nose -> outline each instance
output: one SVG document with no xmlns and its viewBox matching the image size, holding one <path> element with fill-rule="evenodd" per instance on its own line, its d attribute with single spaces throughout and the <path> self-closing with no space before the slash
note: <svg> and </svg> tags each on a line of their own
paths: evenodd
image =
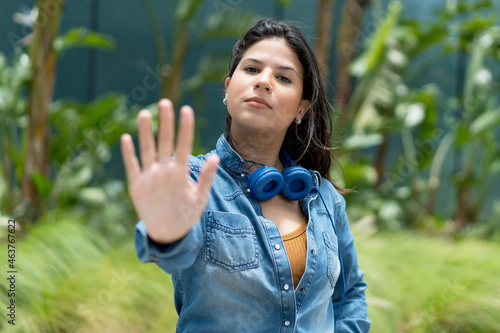
<svg viewBox="0 0 500 333">
<path fill-rule="evenodd" d="M 272 81 L 271 83 L 272 75 L 269 71 L 262 71 L 258 77 L 254 84 L 254 89 L 261 89 L 270 94 L 273 90 Z"/>
</svg>

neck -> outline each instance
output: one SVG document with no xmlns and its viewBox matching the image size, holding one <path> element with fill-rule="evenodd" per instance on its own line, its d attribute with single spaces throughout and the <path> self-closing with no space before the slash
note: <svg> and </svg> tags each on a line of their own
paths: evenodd
<svg viewBox="0 0 500 333">
<path fill-rule="evenodd" d="M 237 131 L 231 131 L 230 140 L 230 144 L 235 151 L 239 154 L 242 159 L 264 164 L 268 166 L 277 168 L 279 170 L 283 170 L 283 166 L 279 158 L 279 154 L 284 137 L 284 135 L 280 135 L 276 133 L 268 133 L 264 136 L 261 136 L 257 133 L 247 135 L 238 133 Z M 253 164 L 246 162 L 247 167 Z"/>
</svg>

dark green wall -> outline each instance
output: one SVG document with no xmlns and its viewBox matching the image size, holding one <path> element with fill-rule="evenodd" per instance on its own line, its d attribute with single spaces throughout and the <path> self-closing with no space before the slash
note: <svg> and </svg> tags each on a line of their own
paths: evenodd
<svg viewBox="0 0 500 333">
<path fill-rule="evenodd" d="M 146 89 L 140 89 L 146 76 L 156 69 L 157 59 L 155 47 L 151 31 L 144 8 L 140 0 L 103 1 L 93 0 L 71 0 L 66 2 L 61 31 L 66 32 L 71 28 L 81 26 L 97 28 L 100 32 L 112 36 L 116 42 L 116 49 L 111 52 L 74 49 L 67 51 L 58 62 L 55 98 L 69 98 L 85 101 L 102 94 L 113 91 L 119 91 L 127 94 L 132 102 L 144 105 L 154 103 L 159 97 L 158 90 L 147 90 L 145 95 L 139 95 Z M 299 22 L 305 35 L 314 44 L 316 1 L 296 0 L 292 6 L 284 8 L 272 1 L 213 0 L 204 2 L 203 16 L 215 10 L 222 3 L 241 11 L 249 10 L 263 17 L 277 17 Z M 221 102 L 222 96 L 222 77 L 220 84 L 208 84 L 203 90 L 203 103 L 197 103 L 192 95 L 186 95 L 182 103 L 194 104 L 199 115 L 204 118 L 200 125 L 199 132 L 206 148 L 211 148 L 222 131 L 225 111 Z M 25 36 L 28 32 L 12 21 L 12 15 L 24 7 L 31 8 L 35 1 L 17 0 L 0 0 L 0 51 L 8 55 L 14 50 L 11 41 Z M 432 19 L 434 7 L 441 7 L 445 1 L 405 1 L 405 11 L 407 15 L 424 19 Z M 168 36 L 173 27 L 171 18 L 175 5 L 172 1 L 153 0 L 154 5 L 162 20 L 162 28 L 169 44 Z M 452 63 L 430 72 L 425 81 L 447 82 L 451 85 L 456 81 Z M 196 53 L 188 55 L 185 77 L 193 75 L 204 49 L 209 49 L 210 45 L 200 46 Z M 371 16 L 366 18 L 366 23 L 361 35 L 360 44 L 365 42 L 376 26 L 376 22 Z M 338 0 L 335 5 L 334 22 L 336 26 L 340 20 L 341 9 L 346 0 Z M 234 40 L 226 46 L 228 53 Z M 231 15 L 231 11 L 226 11 L 223 15 Z M 332 68 L 336 58 L 332 57 Z"/>
</svg>

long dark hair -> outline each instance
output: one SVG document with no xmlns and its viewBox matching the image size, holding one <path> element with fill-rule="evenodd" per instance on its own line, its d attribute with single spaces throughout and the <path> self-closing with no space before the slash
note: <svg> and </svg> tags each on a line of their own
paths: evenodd
<svg viewBox="0 0 500 333">
<path fill-rule="evenodd" d="M 302 65 L 304 70 L 302 99 L 310 100 L 310 107 L 299 126 L 294 122 L 290 125 L 285 136 L 282 148 L 299 164 L 305 168 L 316 170 L 324 177 L 330 180 L 330 169 L 333 158 L 331 151 L 332 118 L 331 113 L 333 109 L 328 102 L 326 93 L 315 54 L 302 34 L 292 22 L 263 19 L 247 31 L 238 41 L 233 48 L 230 63 L 228 77 L 231 78 L 247 49 L 257 42 L 271 38 L 282 38 L 295 53 Z M 230 137 L 231 117 L 228 113 L 225 124 L 226 134 Z M 336 186 L 339 191 L 343 189 Z"/>
</svg>

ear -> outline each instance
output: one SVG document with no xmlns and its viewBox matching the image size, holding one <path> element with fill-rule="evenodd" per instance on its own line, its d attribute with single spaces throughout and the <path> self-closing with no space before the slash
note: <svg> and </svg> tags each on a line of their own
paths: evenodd
<svg viewBox="0 0 500 333">
<path fill-rule="evenodd" d="M 310 107 L 311 104 L 309 100 L 305 99 L 303 100 L 302 100 L 299 106 L 299 110 L 298 115 L 300 118 L 303 118 L 308 111 Z"/>
<path fill-rule="evenodd" d="M 229 85 L 230 81 L 230 79 L 228 76 L 225 81 L 225 88 L 227 89 Z"/>
</svg>

